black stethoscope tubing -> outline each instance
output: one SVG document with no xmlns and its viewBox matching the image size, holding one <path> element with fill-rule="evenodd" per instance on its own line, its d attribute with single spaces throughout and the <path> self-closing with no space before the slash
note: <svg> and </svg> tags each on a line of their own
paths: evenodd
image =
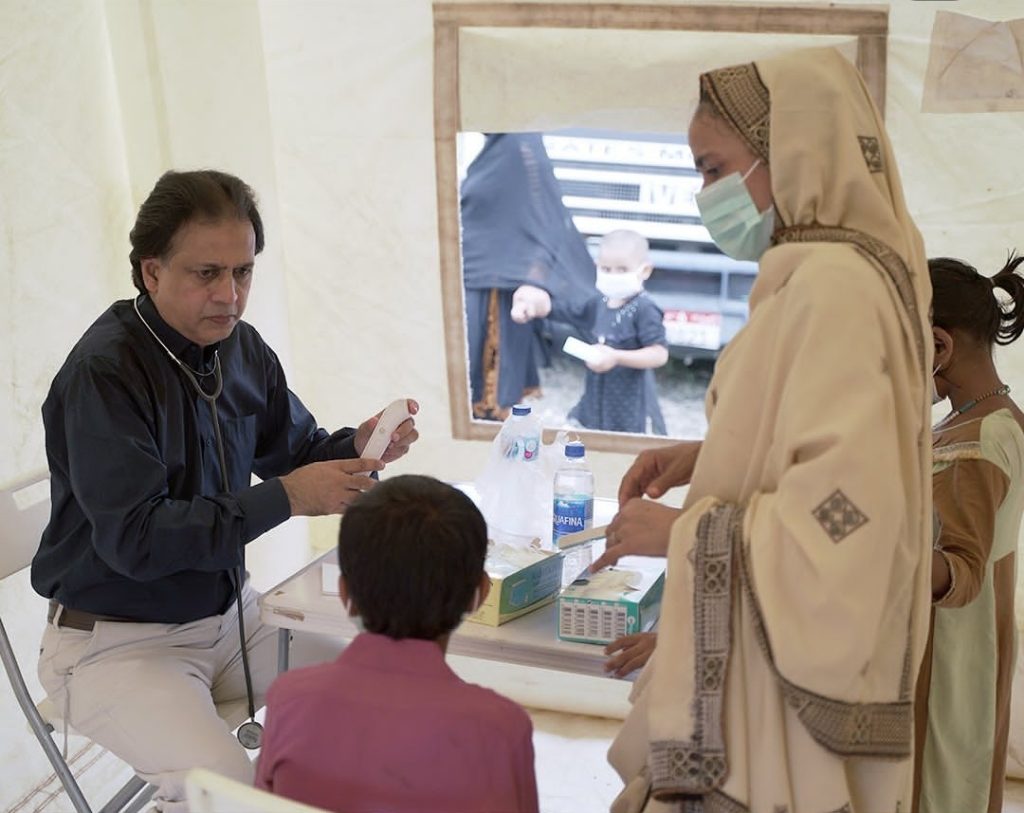
<svg viewBox="0 0 1024 813">
<path fill-rule="evenodd" d="M 179 359 L 162 341 L 142 315 L 138 307 L 138 297 L 133 302 L 135 312 L 142 323 L 184 374 L 200 397 L 210 406 L 220 467 L 222 488 L 225 493 L 230 492 L 223 441 L 216 402 L 223 389 L 223 380 L 218 350 L 214 354 L 214 370 L 215 380 L 213 392 L 208 394 L 202 388 L 192 370 Z M 230 571 L 234 584 L 236 595 L 240 648 L 247 694 L 249 720 L 239 727 L 237 737 L 244 747 L 251 750 L 260 747 L 262 736 L 262 727 L 255 719 L 255 707 L 250 668 L 248 659 L 244 620 L 244 608 L 241 592 L 243 580 L 240 564 Z"/>
</svg>

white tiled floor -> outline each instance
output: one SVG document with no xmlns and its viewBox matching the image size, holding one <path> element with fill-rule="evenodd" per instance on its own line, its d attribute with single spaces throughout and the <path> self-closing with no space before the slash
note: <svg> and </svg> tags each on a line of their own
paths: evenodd
<svg viewBox="0 0 1024 813">
<path fill-rule="evenodd" d="M 620 788 L 622 783 L 607 761 L 606 754 L 610 743 L 623 721 L 531 709 L 530 714 L 534 724 L 535 767 L 542 813 L 582 813 L 586 811 L 606 811 Z"/>
</svg>

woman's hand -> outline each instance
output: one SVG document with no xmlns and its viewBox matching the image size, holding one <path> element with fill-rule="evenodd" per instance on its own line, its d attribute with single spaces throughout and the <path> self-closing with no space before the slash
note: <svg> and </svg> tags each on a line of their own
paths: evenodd
<svg viewBox="0 0 1024 813">
<path fill-rule="evenodd" d="M 615 677 L 622 678 L 645 665 L 653 653 L 656 645 L 657 634 L 653 632 L 646 632 L 622 636 L 606 646 L 604 652 L 610 656 L 604 667 L 605 671 L 612 673 Z"/>
<path fill-rule="evenodd" d="M 519 324 L 524 324 L 536 318 L 544 318 L 550 314 L 552 307 L 550 295 L 543 289 L 530 285 L 522 285 L 513 292 L 510 316 L 513 321 Z"/>
<path fill-rule="evenodd" d="M 607 566 L 615 564 L 621 557 L 629 555 L 665 556 L 667 552 L 671 527 L 680 514 L 680 510 L 642 499 L 633 499 L 626 503 L 608 526 L 605 552 L 588 568 L 592 574 Z"/>
<path fill-rule="evenodd" d="M 702 441 L 685 441 L 674 445 L 646 450 L 638 456 L 621 481 L 618 496 L 620 506 L 624 506 L 631 499 L 647 496 L 653 499 L 661 498 L 670 488 L 689 484 L 702 445 Z"/>
</svg>

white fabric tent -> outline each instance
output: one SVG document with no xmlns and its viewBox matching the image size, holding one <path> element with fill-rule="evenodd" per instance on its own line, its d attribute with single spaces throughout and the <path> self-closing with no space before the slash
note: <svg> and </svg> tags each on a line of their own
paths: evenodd
<svg viewBox="0 0 1024 813">
<path fill-rule="evenodd" d="M 293 386 L 325 426 L 352 424 L 404 393 L 420 398 L 422 442 L 400 468 L 467 480 L 482 466 L 487 444 L 452 439 L 438 264 L 432 97 L 433 32 L 430 0 L 69 0 L 59 3 L 0 0 L 0 309 L 0 360 L 7 372 L 0 384 L 0 483 L 45 465 L 39 407 L 51 378 L 74 341 L 110 300 L 130 296 L 127 234 L 136 206 L 166 168 L 218 167 L 245 177 L 261 197 L 268 238 L 247 316 L 283 357 Z M 891 4 L 886 116 L 910 203 L 930 253 L 961 256 L 994 271 L 1012 246 L 1024 249 L 1024 112 L 923 114 L 922 97 L 936 4 L 895 0 Z M 663 76 L 671 45 L 640 53 L 613 32 L 599 32 L 600 57 L 566 32 L 543 33 L 529 61 L 556 72 L 561 58 L 585 59 L 584 84 L 613 79 L 630 63 Z M 584 92 L 565 94 L 563 82 L 530 81 L 506 86 L 540 102 L 528 119 L 506 119 L 510 129 L 551 125 L 568 112 L 576 123 L 663 120 L 665 108 L 643 96 L 595 113 Z M 16 711 L 0 691 L 0 729 L 16 732 L 0 742 L 0 808 L 46 774 L 39 758 L 22 744 Z M 994 20 L 1024 17 L 1023 0 L 960 0 L 955 11 Z M 594 462 L 601 494 L 612 494 L 630 456 L 599 453 Z M 1011 757 L 1024 777 L 1024 666 L 1019 666 Z M 1024 394 L 1024 347 L 1012 347 L 997 356 L 1000 368 L 1017 394 Z M 697 64 L 678 64 L 678 123 L 685 122 Z M 481 31 L 467 42 L 467 59 L 477 47 L 517 51 L 515 41 L 498 32 Z M 0 609 L 29 605 L 34 596 L 25 584 L 0 590 Z M 315 538 L 329 541 L 337 525 L 329 520 L 310 524 Z M 281 552 L 307 529 L 290 527 L 279 534 Z M 497 111 L 480 108 L 480 117 L 512 114 L 507 95 Z M 1024 590 L 1018 589 L 1018 618 L 1024 627 Z M 467 94 L 478 76 L 464 73 Z"/>
</svg>

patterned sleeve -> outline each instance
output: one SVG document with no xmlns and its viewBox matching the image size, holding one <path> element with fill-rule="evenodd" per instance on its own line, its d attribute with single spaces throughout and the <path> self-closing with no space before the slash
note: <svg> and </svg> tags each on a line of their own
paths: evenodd
<svg viewBox="0 0 1024 813">
<path fill-rule="evenodd" d="M 941 525 L 936 547 L 946 560 L 950 568 L 951 584 L 945 595 L 935 601 L 936 606 L 948 608 L 963 607 L 975 599 L 981 589 L 993 543 L 996 513 L 1007 493 L 1009 485 L 1008 477 L 999 467 L 988 461 L 979 459 L 957 459 L 933 475 L 933 500 Z"/>
<path fill-rule="evenodd" d="M 649 297 L 643 296 L 637 314 L 637 335 L 639 343 L 643 347 L 655 345 L 667 346 L 667 338 L 663 320 L 664 316 L 662 311 Z"/>
<path fill-rule="evenodd" d="M 559 297 L 552 295 L 552 308 L 549 315 L 550 319 L 572 325 L 588 341 L 594 341 L 592 336 L 597 310 L 602 301 L 602 297 L 596 293 L 585 297 Z"/>
</svg>

